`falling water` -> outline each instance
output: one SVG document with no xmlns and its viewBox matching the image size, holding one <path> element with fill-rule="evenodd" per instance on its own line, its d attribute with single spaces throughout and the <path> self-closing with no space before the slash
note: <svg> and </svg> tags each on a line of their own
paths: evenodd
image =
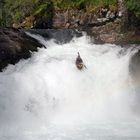
<svg viewBox="0 0 140 140">
<path fill-rule="evenodd" d="M 107 44 L 101 45 L 96 45 L 91 42 L 89 37 L 85 35 L 73 38 L 70 42 L 62 44 L 58 43 L 54 40 L 47 40 L 40 36 L 27 33 L 31 36 L 35 38 L 45 45 L 48 49 L 42 48 L 37 51 L 39 52 L 32 53 L 32 57 L 27 60 L 21 60 L 17 65 L 9 65 L 0 75 L 0 140 L 114 140 L 127 139 L 131 140 L 140 139 L 140 122 L 138 113 L 134 112 L 135 100 L 134 92 L 135 93 L 133 82 L 130 76 L 128 68 L 130 58 L 136 52 L 129 49 L 124 49 L 119 46 Z M 75 60 L 77 56 L 77 52 L 79 52 L 87 68 L 80 71 L 75 67 Z"/>
</svg>

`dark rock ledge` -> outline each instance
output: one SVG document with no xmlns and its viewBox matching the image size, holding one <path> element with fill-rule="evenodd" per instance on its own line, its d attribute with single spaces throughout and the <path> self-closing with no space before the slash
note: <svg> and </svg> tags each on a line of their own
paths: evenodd
<svg viewBox="0 0 140 140">
<path fill-rule="evenodd" d="M 21 30 L 16 29 L 12 28 L 0 28 L 0 71 L 1 71 L 9 64 L 14 64 L 18 62 L 19 60 L 23 58 L 24 59 L 29 58 L 31 55 L 31 51 L 37 51 L 38 46 L 39 47 L 43 47 L 38 41 L 28 36 Z"/>
</svg>

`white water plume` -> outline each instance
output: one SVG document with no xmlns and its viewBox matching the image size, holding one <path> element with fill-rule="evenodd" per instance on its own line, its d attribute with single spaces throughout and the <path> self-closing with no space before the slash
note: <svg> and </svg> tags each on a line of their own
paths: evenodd
<svg viewBox="0 0 140 140">
<path fill-rule="evenodd" d="M 37 35 L 32 35 L 47 47 L 47 49 L 43 48 L 37 52 L 33 53 L 31 58 L 27 60 L 22 60 L 14 66 L 10 64 L 5 71 L 0 74 L 0 132 L 0 140 L 67 140 L 75 140 L 108 139 L 118 139 L 126 137 L 135 139 L 140 136 L 138 132 L 140 128 L 138 124 L 140 124 L 133 112 L 132 105 L 134 103 L 133 94 L 133 87 L 129 73 L 128 67 L 130 58 L 133 53 L 131 49 L 125 50 L 118 46 L 109 44 L 99 45 L 92 44 L 89 38 L 85 35 L 79 38 L 74 38 L 71 42 L 64 44 L 57 44 L 52 40 L 48 41 Z M 81 71 L 78 70 L 75 65 L 75 60 L 77 56 L 77 52 L 79 52 L 87 68 Z M 128 126 L 127 131 L 122 129 Z M 135 127 L 135 129 L 131 131 L 131 127 Z M 126 121 L 131 119 L 136 121 L 130 121 Z"/>
</svg>

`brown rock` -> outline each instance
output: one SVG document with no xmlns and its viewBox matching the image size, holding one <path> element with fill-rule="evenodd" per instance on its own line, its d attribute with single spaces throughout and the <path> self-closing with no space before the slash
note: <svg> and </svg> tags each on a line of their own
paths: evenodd
<svg viewBox="0 0 140 140">
<path fill-rule="evenodd" d="M 70 23 L 66 23 L 65 28 L 69 29 L 68 28 L 70 27 Z"/>
<path fill-rule="evenodd" d="M 106 43 L 112 43 L 116 41 L 116 35 L 114 34 L 101 34 L 100 37 L 101 41 L 105 42 Z"/>
</svg>

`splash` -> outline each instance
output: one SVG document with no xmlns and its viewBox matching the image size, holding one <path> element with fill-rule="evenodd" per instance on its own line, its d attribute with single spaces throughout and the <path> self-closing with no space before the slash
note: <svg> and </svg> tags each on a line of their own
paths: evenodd
<svg viewBox="0 0 140 140">
<path fill-rule="evenodd" d="M 53 140 L 68 139 L 72 140 L 97 139 L 101 136 L 101 138 L 109 138 L 109 135 L 113 139 L 117 134 L 119 139 L 125 136 L 121 132 L 123 131 L 122 126 L 130 128 L 133 122 L 136 127 L 137 122 L 131 106 L 134 102 L 133 97 L 133 87 L 128 68 L 129 60 L 133 53 L 131 49 L 125 50 L 119 46 L 107 44 L 101 45 L 96 45 L 90 42 L 90 38 L 85 35 L 78 38 L 74 38 L 68 43 L 62 44 L 58 44 L 53 40 L 48 41 L 44 38 L 38 35 L 27 34 L 37 39 L 48 48 L 47 49 L 43 48 L 37 52 L 32 54 L 31 58 L 27 60 L 21 60 L 17 65 L 9 65 L 3 73 L 0 73 L 0 130 L 0 136 L 2 140 L 16 139 L 31 140 L 40 140 L 49 139 Z M 87 68 L 82 71 L 78 70 L 75 65 L 75 60 L 77 56 L 77 52 L 79 52 Z M 139 130 L 139 126 L 134 132 L 128 129 L 126 130 L 125 134 L 131 133 L 126 137 L 130 138 L 132 136 L 139 135 L 138 130 Z M 126 120 L 131 120 L 133 117 L 134 121 L 123 121 Z M 101 131 L 102 135 L 98 135 Z M 117 123 L 120 124 L 118 128 Z M 88 135 L 82 135 L 86 133 Z M 113 123 L 113 125 L 109 125 Z"/>
</svg>

